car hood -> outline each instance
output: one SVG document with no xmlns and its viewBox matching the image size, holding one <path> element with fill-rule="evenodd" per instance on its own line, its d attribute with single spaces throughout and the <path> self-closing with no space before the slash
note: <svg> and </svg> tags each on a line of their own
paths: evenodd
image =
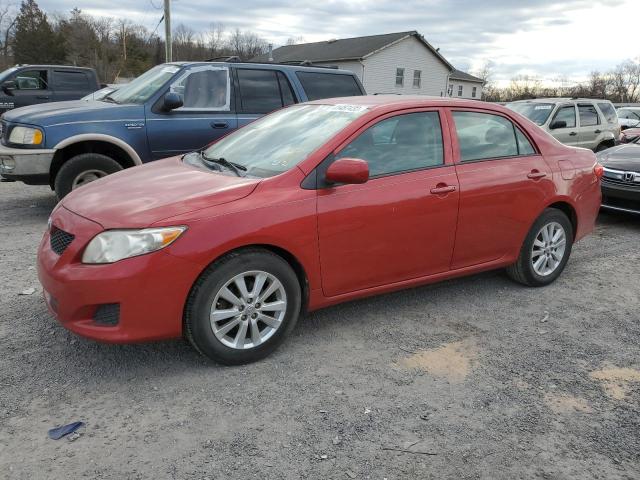
<svg viewBox="0 0 640 480">
<path fill-rule="evenodd" d="M 237 177 L 200 169 L 183 163 L 178 156 L 141 166 L 130 168 L 99 180 L 72 192 L 62 200 L 62 205 L 68 210 L 100 224 L 106 229 L 119 228 L 144 228 L 167 218 L 205 208 L 231 202 L 246 197 L 257 187 L 261 179 Z"/>
<path fill-rule="evenodd" d="M 79 122 L 93 120 L 107 121 L 114 120 L 131 120 L 144 121 L 144 105 L 125 104 L 121 105 L 113 103 L 98 101 L 75 100 L 69 101 L 38 104 L 10 110 L 3 115 L 3 119 L 9 122 L 29 124 L 44 127 L 67 122 Z"/>
<path fill-rule="evenodd" d="M 627 144 L 610 148 L 598 153 L 597 157 L 599 162 L 604 166 L 614 169 L 623 170 L 629 170 L 640 171 L 640 145 L 632 144 Z"/>
</svg>

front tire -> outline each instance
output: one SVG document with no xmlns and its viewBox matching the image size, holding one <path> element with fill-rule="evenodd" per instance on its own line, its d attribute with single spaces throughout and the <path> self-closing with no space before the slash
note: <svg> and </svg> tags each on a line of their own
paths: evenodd
<svg viewBox="0 0 640 480">
<path fill-rule="evenodd" d="M 94 153 L 84 153 L 73 157 L 66 161 L 57 173 L 54 184 L 54 189 L 57 196 L 60 200 L 72 191 L 95 180 L 116 172 L 122 170 L 123 167 L 115 160 L 105 155 Z"/>
<path fill-rule="evenodd" d="M 277 348 L 295 325 L 301 310 L 301 287 L 295 272 L 283 258 L 269 251 L 260 249 L 250 249 L 230 254 L 212 264 L 201 276 L 192 289 L 185 310 L 184 334 L 197 351 L 215 361 L 227 365 L 236 365 L 256 361 L 267 356 Z"/>
<path fill-rule="evenodd" d="M 565 268 L 571 252 L 574 236 L 573 227 L 567 216 L 562 211 L 552 208 L 547 208 L 533 224 L 523 244 L 517 261 L 506 269 L 507 273 L 513 280 L 528 286 L 537 287 L 548 285 L 557 279 Z"/>
</svg>

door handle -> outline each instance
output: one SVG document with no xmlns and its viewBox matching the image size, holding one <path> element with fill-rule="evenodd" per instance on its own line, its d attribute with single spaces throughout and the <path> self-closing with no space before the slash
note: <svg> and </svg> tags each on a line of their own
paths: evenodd
<svg viewBox="0 0 640 480">
<path fill-rule="evenodd" d="M 572 132 L 568 134 L 571 136 L 576 136 L 577 134 L 577 132 Z"/>
<path fill-rule="evenodd" d="M 436 194 L 438 195 L 453 192 L 456 190 L 456 186 L 449 186 L 445 184 L 440 183 L 435 187 L 430 189 L 431 194 Z"/>
<path fill-rule="evenodd" d="M 599 134 L 602 132 L 600 129 L 598 129 L 594 131 L 594 133 Z"/>
<path fill-rule="evenodd" d="M 539 170 L 533 170 L 526 176 L 530 179 L 532 179 L 536 180 L 542 178 L 546 176 L 546 173 L 538 171 Z"/>
<path fill-rule="evenodd" d="M 217 129 L 227 128 L 228 127 L 228 123 L 224 122 L 211 122 L 211 124 L 210 124 L 212 128 Z"/>
</svg>

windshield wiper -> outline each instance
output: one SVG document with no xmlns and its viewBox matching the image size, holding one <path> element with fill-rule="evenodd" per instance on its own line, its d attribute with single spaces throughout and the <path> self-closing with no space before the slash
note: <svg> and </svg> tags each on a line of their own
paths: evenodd
<svg viewBox="0 0 640 480">
<path fill-rule="evenodd" d="M 99 99 L 102 101 L 110 103 L 114 103 L 117 104 L 118 102 L 111 97 L 110 94 L 109 94 Z"/>
<path fill-rule="evenodd" d="M 247 168 L 243 165 L 231 162 L 222 157 L 218 158 L 213 158 L 207 157 L 204 152 L 199 152 L 202 159 L 206 162 L 210 162 L 221 165 L 234 172 L 237 176 L 242 177 L 246 176 Z"/>
</svg>

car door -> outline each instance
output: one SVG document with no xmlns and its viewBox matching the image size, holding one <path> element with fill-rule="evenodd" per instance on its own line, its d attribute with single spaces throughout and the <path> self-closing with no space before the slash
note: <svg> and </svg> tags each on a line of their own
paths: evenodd
<svg viewBox="0 0 640 480">
<path fill-rule="evenodd" d="M 365 159 L 369 164 L 370 178 L 366 183 L 355 185 L 328 185 L 318 189 L 317 210 L 323 293 L 332 296 L 443 272 L 448 270 L 453 247 L 458 205 L 458 184 L 449 149 L 449 131 L 441 126 L 442 112 L 438 109 L 391 114 L 375 121 L 357 134 L 342 148 L 323 163 L 325 169 L 335 159 L 347 157 Z"/>
<path fill-rule="evenodd" d="M 51 102 L 52 92 L 49 83 L 49 70 L 45 68 L 35 68 L 33 69 L 24 69 L 17 72 L 9 79 L 14 82 L 14 88 L 9 91 L 9 95 L 8 102 L 13 103 L 13 108 L 19 108 L 25 106 L 43 103 Z"/>
<path fill-rule="evenodd" d="M 153 159 L 164 158 L 196 150 L 206 145 L 237 128 L 237 118 L 233 107 L 234 101 L 229 72 L 227 66 L 211 65 L 199 65 L 186 70 L 174 80 L 167 90 L 179 94 L 183 101 L 183 106 L 170 111 L 164 111 L 162 104 L 163 95 L 152 107 L 146 109 L 146 126 L 150 152 Z"/>
<path fill-rule="evenodd" d="M 549 131 L 557 140 L 566 145 L 572 146 L 576 146 L 579 140 L 578 133 L 578 129 L 576 119 L 576 106 L 572 103 L 559 105 L 549 123 Z M 562 127 L 555 127 L 556 122 L 565 122 L 566 125 Z"/>
<path fill-rule="evenodd" d="M 291 86 L 285 75 L 280 71 L 272 69 L 248 68 L 234 68 L 234 79 L 236 83 L 236 110 L 238 114 L 238 128 L 243 126 L 268 113 L 283 107 L 297 103 Z"/>
<path fill-rule="evenodd" d="M 454 131 L 453 139 L 455 159 L 460 191 L 460 203 L 456 238 L 451 267 L 457 269 L 499 260 L 518 251 L 523 238 L 554 188 L 551 170 L 532 142 L 510 118 L 494 112 L 457 109 L 449 112 Z"/>
<path fill-rule="evenodd" d="M 577 106 L 579 115 L 578 142 L 577 146 L 593 149 L 597 147 L 602 131 L 601 119 L 595 106 L 590 103 L 579 103 Z"/>
<path fill-rule="evenodd" d="M 53 68 L 51 72 L 51 85 L 53 92 L 53 101 L 65 101 L 79 99 L 86 95 L 92 91 L 90 78 L 88 72 L 84 71 L 64 69 L 59 69 Z"/>
</svg>

